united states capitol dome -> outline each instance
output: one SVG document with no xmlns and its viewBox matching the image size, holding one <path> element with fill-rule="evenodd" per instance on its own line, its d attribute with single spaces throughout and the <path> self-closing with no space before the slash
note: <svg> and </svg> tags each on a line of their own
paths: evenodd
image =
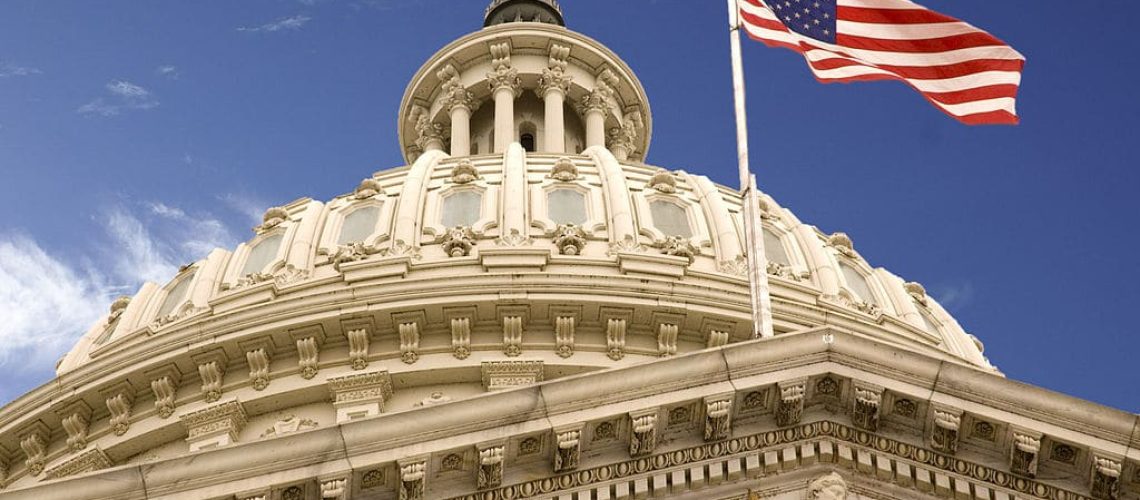
<svg viewBox="0 0 1140 500">
<path fill-rule="evenodd" d="M 413 76 L 398 110 L 400 144 L 406 164 L 371 174 L 330 201 L 304 198 L 267 210 L 249 240 L 234 249 L 216 249 L 163 283 L 145 283 L 134 296 L 117 299 L 59 363 L 57 379 L 10 404 L 0 419 L 0 450 L 21 450 L 10 466 L 8 486 L 15 489 L 107 468 L 176 460 L 180 457 L 395 414 L 411 415 L 508 389 L 750 342 L 762 351 L 766 343 L 753 340 L 740 192 L 699 174 L 646 163 L 653 122 L 649 99 L 631 67 L 597 41 L 565 28 L 558 2 L 495 2 L 488 8 L 485 27 L 440 49 Z M 865 260 L 851 236 L 821 231 L 765 193 L 760 201 L 775 338 L 816 331 L 837 332 L 975 371 L 996 375 L 981 347 L 923 288 Z M 394 493 L 416 471 L 400 463 L 378 479 L 362 468 L 351 488 L 359 494 L 372 479 Z M 224 478 L 196 498 L 230 498 Z M 378 450 L 368 461 L 396 464 L 401 458 Z M 162 486 L 175 493 L 181 486 L 173 480 Z"/>
</svg>

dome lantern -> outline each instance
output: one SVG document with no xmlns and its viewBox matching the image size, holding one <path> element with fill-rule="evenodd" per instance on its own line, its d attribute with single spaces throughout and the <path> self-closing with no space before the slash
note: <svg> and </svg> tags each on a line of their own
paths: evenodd
<svg viewBox="0 0 1140 500">
<path fill-rule="evenodd" d="M 556 0 L 493 0 L 486 10 L 484 23 L 485 27 L 511 22 L 538 22 L 565 26 L 563 15 L 561 9 Z"/>
</svg>

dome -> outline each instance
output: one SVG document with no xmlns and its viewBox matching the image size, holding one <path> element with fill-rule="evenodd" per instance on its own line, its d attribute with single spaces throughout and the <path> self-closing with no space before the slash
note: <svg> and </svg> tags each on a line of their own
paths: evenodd
<svg viewBox="0 0 1140 500">
<path fill-rule="evenodd" d="M 145 283 L 134 296 L 119 298 L 57 365 L 58 379 L 10 404 L 0 422 L 0 461 L 13 466 L 6 482 L 18 488 L 115 466 L 188 460 L 187 455 L 361 421 L 474 399 L 499 390 L 659 363 L 686 354 L 697 361 L 704 352 L 751 349 L 753 341 L 740 193 L 702 175 L 643 163 L 653 129 L 648 97 L 630 67 L 600 43 L 553 23 L 489 23 L 440 50 L 413 76 L 399 108 L 399 139 L 407 164 L 374 173 L 331 200 L 300 199 L 268 210 L 248 241 L 233 249 L 216 249 L 163 283 Z M 996 376 L 981 347 L 924 289 L 866 261 L 847 234 L 822 232 L 765 193 L 761 205 L 775 340 L 791 345 L 816 332 L 839 332 L 852 342 L 933 360 L 939 366 Z M 395 487 L 395 470 L 411 485 L 423 478 L 425 464 L 378 453 L 365 461 L 390 464 L 353 475 L 354 488 Z M 241 480 L 213 484 L 205 498 L 233 498 Z M 487 20 L 512 5 L 546 6 L 561 15 L 555 2 L 493 2 Z M 321 493 L 345 488 L 342 479 L 320 478 Z M 168 475 L 162 488 L 192 488 Z M 538 405 L 524 400 L 516 413 L 527 416 Z M 22 450 L 23 466 L 11 461 L 6 450 Z M 440 458 L 465 468 L 462 454 Z M 709 365 L 685 361 L 686 370 Z"/>
</svg>

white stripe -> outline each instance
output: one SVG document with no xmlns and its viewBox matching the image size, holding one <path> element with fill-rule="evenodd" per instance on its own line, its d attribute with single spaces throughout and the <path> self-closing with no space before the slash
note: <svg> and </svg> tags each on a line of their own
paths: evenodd
<svg viewBox="0 0 1140 500">
<path fill-rule="evenodd" d="M 837 23 L 837 31 L 844 34 L 871 38 L 897 40 L 919 40 L 946 37 L 963 34 L 984 32 L 964 22 L 919 24 L 888 24 L 868 23 L 840 20 Z"/>
<path fill-rule="evenodd" d="M 838 0 L 837 5 L 841 6 L 863 8 L 886 9 L 930 10 L 907 0 Z"/>
<path fill-rule="evenodd" d="M 746 1 L 740 2 L 741 10 L 751 14 L 771 20 L 778 20 L 774 15 L 767 7 L 755 6 Z"/>
<path fill-rule="evenodd" d="M 917 89 L 924 92 L 941 93 L 968 90 L 987 86 L 1008 84 L 1019 85 L 1022 77 L 1019 72 L 995 71 L 988 71 L 959 77 L 935 80 L 925 80 L 909 78 L 903 78 Z M 819 78 L 832 79 L 840 79 L 875 74 L 889 75 L 898 78 L 902 78 L 894 72 L 868 66 L 847 66 L 843 67 L 824 70 L 813 70 Z"/>
<path fill-rule="evenodd" d="M 1016 102 L 1014 98 L 1003 97 L 999 98 L 975 101 L 958 104 L 944 104 L 935 102 L 931 102 L 939 107 L 956 116 L 964 116 L 1002 110 L 1009 112 L 1011 114 L 1016 115 Z"/>
<path fill-rule="evenodd" d="M 798 40 L 793 37 L 788 33 L 759 27 L 748 23 L 741 24 L 752 36 L 776 42 L 780 42 L 794 45 L 798 45 Z"/>
</svg>

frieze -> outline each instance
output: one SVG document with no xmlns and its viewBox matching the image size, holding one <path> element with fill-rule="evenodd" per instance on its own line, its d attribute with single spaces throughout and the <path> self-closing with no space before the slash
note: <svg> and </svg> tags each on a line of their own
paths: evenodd
<svg viewBox="0 0 1140 500">
<path fill-rule="evenodd" d="M 92 449 L 84 452 L 49 470 L 45 474 L 46 478 L 51 479 L 56 479 L 71 476 L 77 474 L 94 471 L 110 467 L 114 464 L 101 449 L 96 447 Z"/>
</svg>

